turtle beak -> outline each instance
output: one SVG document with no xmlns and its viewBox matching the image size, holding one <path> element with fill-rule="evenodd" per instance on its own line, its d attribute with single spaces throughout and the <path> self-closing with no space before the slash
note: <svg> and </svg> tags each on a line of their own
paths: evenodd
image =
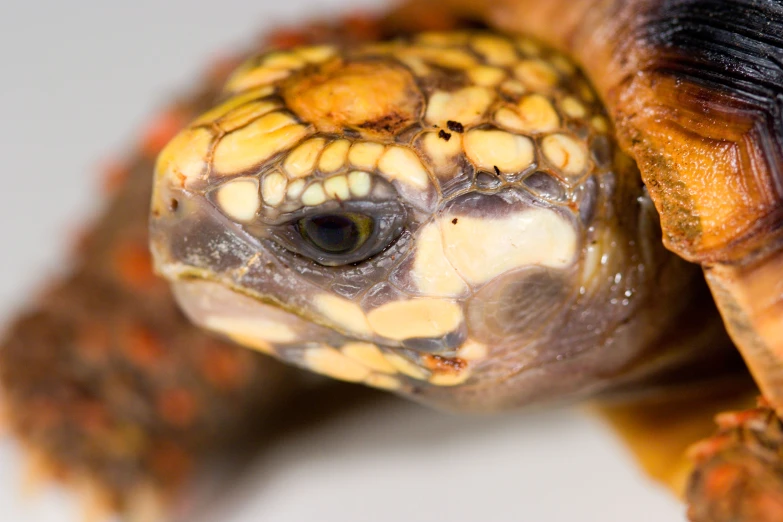
<svg viewBox="0 0 783 522">
<path fill-rule="evenodd" d="M 158 182 L 154 189 L 151 215 L 149 225 L 150 247 L 153 259 L 154 268 L 157 274 L 170 281 L 174 281 L 178 279 L 192 267 L 188 266 L 181 257 L 182 252 L 177 246 L 181 239 L 187 236 L 187 220 L 185 216 L 195 208 L 196 204 L 192 195 L 183 190 L 176 191 L 171 187 Z"/>
<path fill-rule="evenodd" d="M 256 252 L 252 245 L 238 236 L 237 226 L 221 214 L 200 194 L 160 182 L 155 190 L 150 221 L 150 246 L 156 272 L 171 282 L 184 278 L 219 279 L 224 275 L 245 266 Z M 221 255 L 208 255 L 217 247 L 221 250 Z"/>
</svg>

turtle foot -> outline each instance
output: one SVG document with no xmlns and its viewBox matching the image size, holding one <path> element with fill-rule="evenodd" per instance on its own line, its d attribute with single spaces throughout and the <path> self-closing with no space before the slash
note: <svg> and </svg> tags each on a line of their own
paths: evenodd
<svg viewBox="0 0 783 522">
<path fill-rule="evenodd" d="M 757 408 L 745 411 L 722 413 L 716 419 L 719 429 L 716 435 L 693 446 L 688 453 L 696 465 L 685 494 L 689 505 L 688 515 L 691 522 L 770 522 L 783 520 L 783 424 L 774 410 L 762 398 Z"/>
</svg>

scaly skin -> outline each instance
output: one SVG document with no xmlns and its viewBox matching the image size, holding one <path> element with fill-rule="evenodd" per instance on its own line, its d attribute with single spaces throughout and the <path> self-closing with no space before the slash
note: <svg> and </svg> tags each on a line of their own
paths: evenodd
<svg viewBox="0 0 783 522">
<path fill-rule="evenodd" d="M 738 521 L 771 522 L 783 520 L 783 424 L 769 404 L 762 400 L 757 409 L 747 411 L 722 413 L 718 418 L 719 431 L 715 436 L 692 447 L 689 453 L 696 463 L 696 468 L 691 477 L 687 493 L 689 505 L 689 518 L 694 522 L 731 522 Z"/>
</svg>

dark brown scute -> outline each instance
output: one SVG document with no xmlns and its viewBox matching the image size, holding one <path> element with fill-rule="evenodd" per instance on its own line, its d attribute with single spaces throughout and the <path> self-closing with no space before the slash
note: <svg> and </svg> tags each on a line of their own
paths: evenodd
<svg viewBox="0 0 783 522">
<path fill-rule="evenodd" d="M 720 97 L 737 111 L 737 117 L 753 119 L 755 144 L 761 151 L 768 164 L 778 198 L 783 200 L 783 2 L 776 0 L 676 0 L 666 2 L 643 27 L 644 39 L 661 53 L 656 60 L 659 73 L 702 87 L 702 102 L 707 109 L 711 100 Z"/>
</svg>

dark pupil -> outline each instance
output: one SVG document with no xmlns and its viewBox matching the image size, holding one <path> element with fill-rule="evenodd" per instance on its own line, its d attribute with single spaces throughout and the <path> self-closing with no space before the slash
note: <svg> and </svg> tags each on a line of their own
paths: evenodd
<svg viewBox="0 0 783 522">
<path fill-rule="evenodd" d="M 304 219 L 302 224 L 304 235 L 310 239 L 315 246 L 328 253 L 339 254 L 350 252 L 358 246 L 360 232 L 356 223 L 349 217 L 342 215 L 326 215 Z"/>
</svg>

